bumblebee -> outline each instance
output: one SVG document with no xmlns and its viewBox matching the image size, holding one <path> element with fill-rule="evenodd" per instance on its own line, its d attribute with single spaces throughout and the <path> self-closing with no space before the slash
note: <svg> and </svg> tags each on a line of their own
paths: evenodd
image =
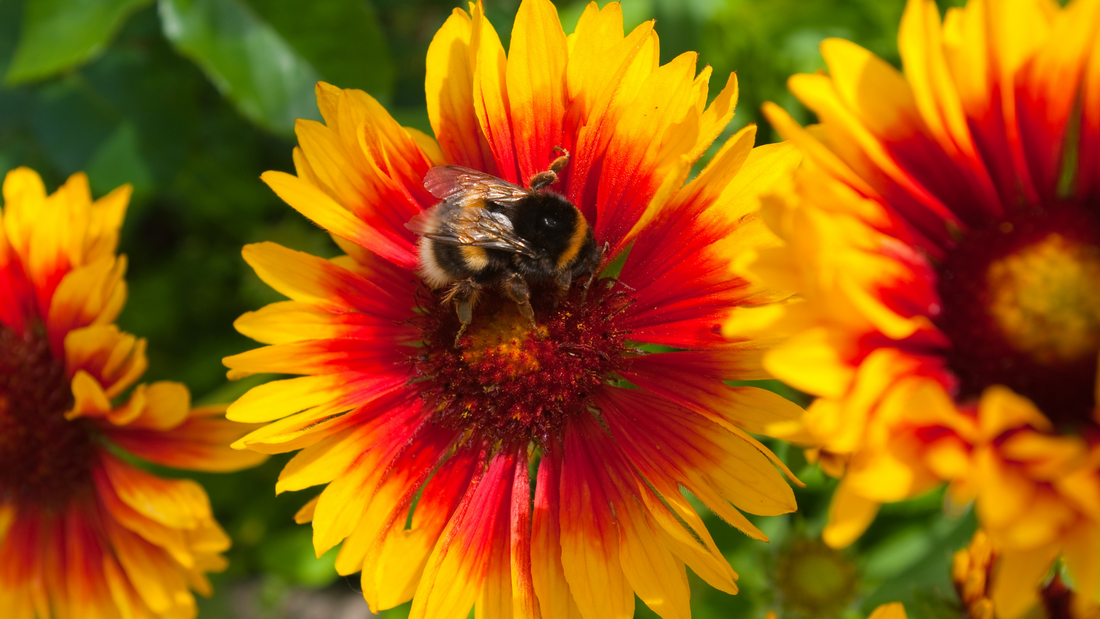
<svg viewBox="0 0 1100 619">
<path fill-rule="evenodd" d="M 455 345 L 473 319 L 473 309 L 483 290 L 496 288 L 516 303 L 522 316 L 537 328 L 530 300 L 530 284 L 553 283 L 563 297 L 575 279 L 584 274 L 595 274 L 604 254 L 597 249 L 592 231 L 581 212 L 563 196 L 545 189 L 558 180 L 558 174 L 569 162 L 569 152 L 559 149 L 563 154 L 552 162 L 547 170 L 532 176 L 527 189 L 488 174 L 460 166 L 439 166 L 429 169 L 424 178 L 425 189 L 443 201 L 413 218 L 406 226 L 419 236 L 419 274 L 431 289 L 448 288 L 443 301 L 454 303 L 461 324 Z"/>
</svg>

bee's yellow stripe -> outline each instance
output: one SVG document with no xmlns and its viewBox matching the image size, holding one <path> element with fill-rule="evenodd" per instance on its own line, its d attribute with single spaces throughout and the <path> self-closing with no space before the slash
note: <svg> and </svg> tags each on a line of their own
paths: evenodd
<svg viewBox="0 0 1100 619">
<path fill-rule="evenodd" d="M 480 247 L 472 246 L 461 246 L 460 249 L 467 266 L 472 270 L 477 271 L 484 269 L 490 264 L 486 250 Z"/>
<path fill-rule="evenodd" d="M 566 250 L 562 253 L 557 262 L 557 269 L 564 269 L 578 254 L 582 245 L 585 241 L 588 229 L 586 219 L 577 210 L 576 226 Z"/>
</svg>

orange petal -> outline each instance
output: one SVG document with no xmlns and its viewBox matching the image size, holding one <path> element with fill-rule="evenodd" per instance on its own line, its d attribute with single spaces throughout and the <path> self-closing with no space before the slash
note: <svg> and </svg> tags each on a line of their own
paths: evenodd
<svg viewBox="0 0 1100 619">
<path fill-rule="evenodd" d="M 867 619 L 907 619 L 903 604 L 895 602 L 879 606 L 875 610 Z"/>
<path fill-rule="evenodd" d="M 506 555 L 509 523 L 508 518 L 514 461 L 513 456 L 497 455 L 480 479 L 472 484 L 435 546 L 413 600 L 410 619 L 464 619 L 477 598 L 479 604 L 507 604 L 510 610 L 511 594 L 505 598 L 499 588 L 504 586 L 502 579 L 495 582 L 497 595 L 481 591 L 491 571 L 507 578 Z"/>
<path fill-rule="evenodd" d="M 981 431 L 989 441 L 1005 431 L 1027 425 L 1043 431 L 1049 431 L 1052 427 L 1051 423 L 1034 405 L 1030 400 L 1016 394 L 1006 387 L 997 384 L 986 389 L 982 394 L 978 411 Z"/>
<path fill-rule="evenodd" d="M 527 450 L 525 446 L 518 449 L 514 467 L 510 511 L 509 551 L 511 570 L 510 586 L 512 608 L 514 608 L 517 619 L 540 619 L 540 610 L 533 583 L 532 568 L 531 489 Z"/>
<path fill-rule="evenodd" d="M 533 586 L 544 618 L 559 617 L 566 619 L 580 619 L 580 612 L 569 589 L 562 564 L 560 517 L 561 506 L 559 485 L 560 469 L 560 455 L 555 451 L 546 451 L 540 461 L 535 489 L 532 523 L 531 557 Z"/>
<path fill-rule="evenodd" d="M 395 264 L 411 269 L 417 264 L 415 247 L 410 238 L 396 236 L 392 233 L 370 227 L 347 210 L 318 188 L 296 177 L 280 172 L 268 171 L 261 175 L 262 179 L 289 205 L 330 232 L 371 250 Z"/>
<path fill-rule="evenodd" d="M 400 320 L 408 317 L 408 311 L 403 309 L 400 302 L 375 284 L 329 261 L 306 253 L 292 250 L 271 242 L 264 242 L 245 246 L 242 253 L 246 261 L 266 283 L 292 299 L 311 304 L 320 309 L 334 313 L 353 311 L 369 312 L 393 320 Z"/>
<path fill-rule="evenodd" d="M 1019 619 L 1033 606 L 1039 601 L 1038 594 L 1042 581 L 1058 553 L 1058 547 L 1053 544 L 1027 550 L 1001 549 L 999 563 L 994 574 L 991 595 L 997 617 L 1005 619 Z"/>
<path fill-rule="evenodd" d="M 159 548 L 107 520 L 106 526 L 112 549 L 132 586 L 152 612 L 161 616 L 193 616 L 196 611 L 194 598 L 189 589 L 184 574 L 171 563 L 171 558 Z"/>
<path fill-rule="evenodd" d="M 472 30 L 470 45 L 473 61 L 473 102 L 479 124 L 497 164 L 500 177 L 514 184 L 522 184 L 517 162 L 510 110 L 509 95 L 507 87 L 507 58 L 496 31 L 485 16 L 483 6 L 479 3 L 472 8 Z"/>
<path fill-rule="evenodd" d="M 979 480 L 977 508 L 980 520 L 987 529 L 991 529 L 1010 526 L 1023 511 L 1029 509 L 1037 490 L 1035 482 L 1029 479 L 1017 468 L 1003 461 L 992 447 L 984 447 L 976 451 L 974 467 Z"/>
<path fill-rule="evenodd" d="M 230 445 L 254 427 L 248 424 L 232 423 L 222 418 L 224 405 L 192 409 L 184 421 L 167 432 L 144 428 L 139 425 L 112 429 L 107 433 L 112 442 L 137 457 L 165 466 L 182 469 L 217 472 L 231 472 L 254 466 L 267 459 L 265 454 L 232 449 Z"/>
<path fill-rule="evenodd" d="M 845 348 L 832 331 L 820 328 L 802 332 L 775 349 L 765 357 L 764 366 L 774 376 L 805 392 L 829 398 L 839 398 L 844 396 L 856 375 L 856 369 L 844 361 L 841 351 Z"/>
<path fill-rule="evenodd" d="M 70 420 L 80 417 L 99 417 L 108 414 L 112 409 L 110 400 L 98 382 L 87 372 L 83 370 L 78 370 L 72 379 L 71 386 L 74 399 L 73 407 L 65 413 L 65 417 Z"/>
<path fill-rule="evenodd" d="M 363 575 L 361 580 L 364 595 L 373 611 L 390 608 L 412 599 L 434 547 L 468 489 L 475 474 L 482 467 L 481 454 L 466 448 L 445 461 L 424 488 L 415 506 L 410 530 L 404 528 L 405 514 L 401 514 L 382 542 L 371 547 L 362 563 Z"/>
<path fill-rule="evenodd" d="M 173 480 L 163 479 L 142 471 L 109 455 L 101 454 L 103 469 L 117 496 L 128 506 L 149 519 L 170 527 L 182 529 L 196 529 L 213 517 L 206 494 L 198 484 L 189 480 Z"/>
<path fill-rule="evenodd" d="M 626 107 L 609 132 L 596 200 L 600 208 L 595 225 L 595 237 L 609 241 L 613 255 L 626 242 L 628 233 L 650 208 L 660 208 L 663 204 L 650 204 L 667 178 L 673 178 L 678 174 L 685 177 L 691 163 L 681 157 L 693 149 L 699 137 L 698 112 L 695 106 L 699 93 L 694 87 L 696 54 L 686 52 L 649 74 L 642 84 L 637 97 Z M 678 187 L 685 179 L 681 178 L 671 186 Z"/>
<path fill-rule="evenodd" d="M 1075 595 L 1073 597 L 1077 612 L 1081 617 L 1088 616 L 1084 611 L 1090 607 L 1094 606 L 1100 584 L 1100 532 L 1095 523 L 1082 519 L 1077 526 L 1065 532 L 1062 550 L 1066 565 L 1073 579 Z"/>
<path fill-rule="evenodd" d="M 610 508 L 611 498 L 602 485 L 602 466 L 592 444 L 606 439 L 602 430 L 588 416 L 574 420 L 566 430 L 561 479 L 561 556 L 566 580 L 582 616 L 591 618 L 626 619 L 634 616 L 634 595 L 621 566 L 619 536 Z"/>
<path fill-rule="evenodd" d="M 190 393 L 184 384 L 165 381 L 160 381 L 146 386 L 142 384 L 144 402 L 138 407 L 132 418 L 109 418 L 115 425 L 129 425 L 135 428 L 143 428 L 163 432 L 177 427 L 187 419 L 190 408 Z"/>
<path fill-rule="evenodd" d="M 84 370 L 102 386 L 107 397 L 114 398 L 138 379 L 147 367 L 147 360 L 145 356 L 146 340 L 122 332 L 114 325 L 96 325 L 70 331 L 65 338 L 66 368 L 71 377 Z"/>
<path fill-rule="evenodd" d="M 842 548 L 848 546 L 860 536 L 872 522 L 879 509 L 879 504 L 855 493 L 846 480 L 842 480 L 834 493 L 829 512 L 829 522 L 823 532 L 822 536 L 825 543 L 834 548 Z"/>
<path fill-rule="evenodd" d="M 552 149 L 564 146 L 562 128 L 566 105 L 566 88 L 565 77 L 568 52 L 565 34 L 554 5 L 548 0 L 524 0 L 519 8 L 512 31 L 506 70 L 508 108 L 513 126 L 516 157 L 521 180 L 527 180 L 537 173 L 548 169 L 549 163 L 557 156 Z"/>
<path fill-rule="evenodd" d="M 436 33 L 427 51 L 425 87 L 428 117 L 446 161 L 496 175 L 496 166 L 474 110 L 472 53 L 470 47 L 472 24 L 469 15 L 457 7 Z"/>
<path fill-rule="evenodd" d="M 296 301 L 283 301 L 269 304 L 258 310 L 245 313 L 234 322 L 234 328 L 242 334 L 252 339 L 265 344 L 276 344 L 307 340 L 328 339 L 349 335 L 356 330 L 354 326 L 345 326 L 344 321 L 348 316 L 317 310 L 313 304 Z"/>
<path fill-rule="evenodd" d="M 57 350 L 61 350 L 65 335 L 73 329 L 95 324 L 103 325 L 114 322 L 125 303 L 127 287 L 123 278 L 126 268 L 126 258 L 110 255 L 72 271 L 61 280 L 54 294 L 47 321 L 51 342 Z"/>
<path fill-rule="evenodd" d="M 690 593 L 684 563 L 672 554 L 663 542 L 663 536 L 649 517 L 637 505 L 631 506 L 627 496 L 622 503 L 626 513 L 620 515 L 620 562 L 626 578 L 638 596 L 652 610 L 664 619 L 688 619 L 691 615 L 689 603 Z"/>
</svg>

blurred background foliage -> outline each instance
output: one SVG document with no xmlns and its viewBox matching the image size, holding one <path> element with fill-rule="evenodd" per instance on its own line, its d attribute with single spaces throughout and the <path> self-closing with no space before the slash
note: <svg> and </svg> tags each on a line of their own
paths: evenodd
<svg viewBox="0 0 1100 619">
<path fill-rule="evenodd" d="M 243 263 L 239 249 L 245 244 L 267 239 L 316 254 L 333 255 L 338 251 L 328 237 L 282 203 L 257 179 L 265 169 L 290 170 L 295 118 L 319 118 L 313 94 L 316 80 L 367 90 L 404 124 L 428 131 L 423 86 L 425 49 L 457 1 L 439 0 L 0 0 L 0 175 L 21 164 L 38 169 L 52 190 L 74 171 L 86 170 L 97 197 L 125 182 L 135 188 L 120 247 L 130 258 L 130 297 L 121 327 L 149 339 L 150 378 L 185 381 L 199 402 L 229 402 L 251 384 L 227 384 L 220 358 L 255 346 L 231 327 L 235 317 L 278 299 Z M 711 531 L 741 576 L 741 594 L 733 597 L 711 590 L 693 577 L 693 608 L 698 619 L 758 617 L 773 609 L 782 617 L 863 617 L 880 602 L 901 600 L 914 618 L 960 616 L 949 573 L 951 552 L 965 545 L 975 525 L 968 514 L 945 514 L 939 493 L 886 508 L 867 535 L 851 549 L 833 553 L 817 544 L 834 484 L 794 449 L 773 445 L 808 486 L 797 491 L 800 511 L 790 517 L 753 519 L 773 539 L 770 544 L 755 543 L 711 517 Z M 623 0 L 627 28 L 656 17 L 663 62 L 691 49 L 715 69 L 714 92 L 731 70 L 738 73 L 742 93 L 731 131 L 760 120 L 759 105 L 768 99 L 780 103 L 803 122 L 812 120 L 785 90 L 788 75 L 822 69 L 819 41 L 834 36 L 854 40 L 897 65 L 896 34 L 904 0 Z M 276 457 L 261 467 L 237 475 L 202 475 L 219 518 L 235 540 L 229 571 L 215 577 L 216 595 L 202 604 L 201 618 L 367 617 L 356 577 L 340 578 L 333 572 L 334 553 L 314 559 L 309 527 L 293 525 L 292 515 L 312 495 L 274 497 L 274 479 L 287 458 Z M 485 0 L 487 12 L 506 45 L 518 0 Z M 571 0 L 556 3 L 566 32 L 573 30 L 586 2 Z M 777 139 L 761 122 L 760 142 Z M 402 618 L 408 606 L 382 614 Z M 639 602 L 639 617 L 655 616 Z"/>
</svg>

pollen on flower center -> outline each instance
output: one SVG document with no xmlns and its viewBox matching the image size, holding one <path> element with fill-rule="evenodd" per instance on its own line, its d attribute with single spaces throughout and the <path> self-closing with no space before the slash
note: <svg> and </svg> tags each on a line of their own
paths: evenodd
<svg viewBox="0 0 1100 619">
<path fill-rule="evenodd" d="M 1043 363 L 1072 362 L 1100 351 L 1100 247 L 1071 242 L 1055 231 L 1039 242 L 991 264 L 988 271 L 989 310 L 1007 339 L 1017 350 L 1031 355 Z"/>
<path fill-rule="evenodd" d="M 960 380 L 961 397 L 976 397 L 989 385 L 1002 384 L 1033 400 L 1044 412 L 1062 424 L 1077 425 L 1090 419 L 1094 407 L 1097 357 L 1100 352 L 1100 216 L 1089 206 L 1056 206 L 1007 219 L 967 235 L 940 268 L 939 290 L 944 310 L 936 323 L 952 341 L 947 361 Z"/>
<path fill-rule="evenodd" d="M 59 507 L 90 488 L 90 463 L 94 449 L 93 440 L 83 422 L 65 420 L 64 413 L 74 402 L 63 362 L 53 358 L 46 338 L 33 335 L 21 335 L 0 324 L 0 502 L 32 503 L 45 507 Z"/>
<path fill-rule="evenodd" d="M 434 294 L 422 305 L 426 311 L 417 318 L 423 334 L 423 349 L 414 361 L 422 396 L 443 424 L 467 430 L 504 442 L 537 440 L 560 428 L 570 416 L 585 413 L 597 388 L 626 365 L 625 332 L 619 324 L 623 311 L 631 300 L 625 292 L 594 284 L 585 298 L 579 283 L 557 304 L 552 291 L 535 289 L 531 301 L 538 325 L 537 331 L 522 317 L 514 302 L 497 294 L 484 294 L 474 310 L 474 319 L 456 348 L 454 339 L 460 325 L 453 306 Z"/>
</svg>

